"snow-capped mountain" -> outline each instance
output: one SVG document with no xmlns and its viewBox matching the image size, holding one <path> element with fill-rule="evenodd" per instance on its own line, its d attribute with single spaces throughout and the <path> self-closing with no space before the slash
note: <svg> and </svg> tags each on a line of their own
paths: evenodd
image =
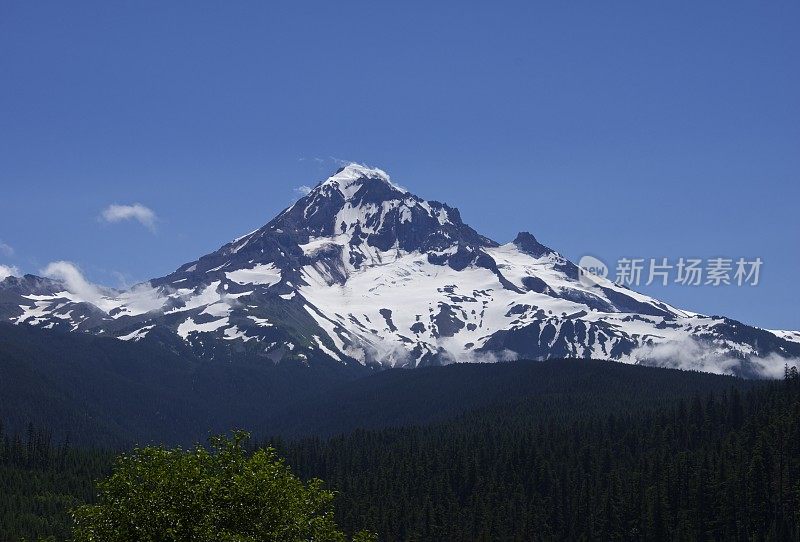
<svg viewBox="0 0 800 542">
<path fill-rule="evenodd" d="M 682 310 L 600 278 L 589 286 L 580 281 L 577 266 L 524 231 L 510 243 L 500 244 L 481 235 L 464 223 L 457 209 L 435 201 L 425 201 L 393 183 L 385 172 L 351 163 L 320 184 L 264 226 L 164 276 L 126 291 L 107 290 L 28 275 L 0 281 L 0 320 L 22 324 L 107 335 L 130 341 L 158 341 L 174 347 L 182 345 L 205 357 L 259 356 L 276 361 L 292 359 L 311 364 L 320 362 L 411 367 L 455 361 L 578 357 L 652 363 L 747 375 L 782 375 L 784 361 L 800 357 L 800 333 L 764 330 L 721 317 L 712 317 Z"/>
</svg>

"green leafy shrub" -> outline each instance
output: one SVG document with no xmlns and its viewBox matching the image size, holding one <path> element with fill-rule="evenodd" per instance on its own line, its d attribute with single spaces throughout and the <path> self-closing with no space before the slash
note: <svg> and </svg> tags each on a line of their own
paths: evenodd
<svg viewBox="0 0 800 542">
<path fill-rule="evenodd" d="M 211 438 L 211 450 L 198 446 L 191 450 L 145 447 L 118 458 L 111 476 L 98 484 L 100 493 L 97 504 L 83 506 L 74 511 L 74 542 L 257 542 L 289 542 L 296 541 L 337 542 L 346 540 L 344 533 L 338 529 L 333 518 L 333 492 L 324 489 L 322 480 L 315 479 L 303 484 L 269 447 L 248 455 L 241 444 L 250 436 L 239 430 L 230 439 L 223 436 Z M 375 540 L 371 534 L 361 532 L 352 539 L 359 542 Z"/>
</svg>

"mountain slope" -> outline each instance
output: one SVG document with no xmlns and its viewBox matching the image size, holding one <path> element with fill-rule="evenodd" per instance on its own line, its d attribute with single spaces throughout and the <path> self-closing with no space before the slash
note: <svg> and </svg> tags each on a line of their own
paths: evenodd
<svg viewBox="0 0 800 542">
<path fill-rule="evenodd" d="M 711 317 L 681 310 L 603 279 L 589 286 L 580 281 L 577 266 L 524 231 L 512 243 L 500 244 L 477 233 L 462 221 L 459 211 L 440 202 L 423 200 L 393 183 L 385 172 L 351 163 L 320 184 L 264 226 L 172 272 L 125 292 L 80 289 L 38 276 L 10 277 L 0 283 L 0 320 L 161 344 L 173 349 L 186 346 L 197 356 L 205 359 L 266 358 L 274 361 L 293 360 L 312 365 L 416 367 L 458 361 L 576 357 L 659 364 L 752 376 L 779 376 L 786 359 L 800 357 L 800 343 L 794 333 L 762 330 L 722 317 Z"/>
<path fill-rule="evenodd" d="M 371 373 L 363 367 L 345 371 L 337 364 L 317 367 L 312 372 L 305 365 L 294 362 L 274 364 L 256 360 L 239 359 L 233 364 L 195 358 L 185 349 L 176 352 L 145 342 L 125 342 L 83 333 L 68 333 L 0 323 L 0 421 L 8 432 L 23 432 L 28 423 L 57 430 L 60 439 L 69 432 L 71 442 L 83 445 L 126 445 L 132 442 L 192 443 L 205 440 L 209 433 L 220 433 L 235 427 L 264 427 L 275 412 L 309 394 L 315 394 L 339 383 Z"/>
<path fill-rule="evenodd" d="M 514 405 L 533 400 L 545 403 L 555 398 L 570 397 L 571 408 L 595 413 L 610 407 L 619 412 L 634 412 L 643 405 L 655 408 L 715 392 L 730 391 L 733 387 L 743 391 L 759 385 L 757 381 L 740 379 L 728 376 L 591 360 L 550 360 L 539 362 L 521 360 L 515 363 L 487 363 L 453 364 L 443 367 L 424 367 L 413 371 L 396 369 L 377 372 L 358 379 L 344 381 L 320 394 L 303 397 L 270 414 L 268 425 L 257 429 L 257 434 L 278 435 L 284 438 L 306 436 L 329 436 L 349 433 L 355 430 L 423 425 L 453 418 L 467 412 L 499 405 Z"/>
</svg>

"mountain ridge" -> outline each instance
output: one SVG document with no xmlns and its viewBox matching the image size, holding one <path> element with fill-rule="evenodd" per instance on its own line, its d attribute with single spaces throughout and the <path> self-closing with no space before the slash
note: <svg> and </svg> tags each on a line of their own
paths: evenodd
<svg viewBox="0 0 800 542">
<path fill-rule="evenodd" d="M 665 365 L 750 376 L 780 376 L 784 363 L 800 357 L 800 342 L 793 332 L 770 332 L 729 319 L 685 311 L 601 278 L 588 286 L 579 280 L 579 267 L 526 232 L 520 232 L 511 243 L 499 244 L 464 223 L 457 208 L 418 197 L 393 182 L 385 171 L 351 163 L 327 178 L 263 226 L 163 276 L 122 292 L 87 292 L 41 276 L 9 277 L 0 282 L 0 320 L 114 337 L 124 340 L 158 342 L 168 347 L 187 346 L 196 355 L 209 359 L 254 356 L 277 362 L 289 360 L 311 365 L 321 361 L 352 365 L 410 367 L 479 360 L 589 358 Z"/>
</svg>

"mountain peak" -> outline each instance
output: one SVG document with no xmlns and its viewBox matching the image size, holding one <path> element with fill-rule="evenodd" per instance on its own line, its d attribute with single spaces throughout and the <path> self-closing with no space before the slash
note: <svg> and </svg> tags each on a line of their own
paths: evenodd
<svg viewBox="0 0 800 542">
<path fill-rule="evenodd" d="M 345 200 L 349 200 L 366 184 L 373 184 L 396 195 L 408 194 L 408 191 L 393 183 L 388 173 L 378 168 L 371 168 L 362 164 L 350 163 L 336 171 L 336 173 L 320 183 L 311 193 L 329 193 L 335 190 L 342 194 Z"/>
<path fill-rule="evenodd" d="M 327 180 L 356 180 L 360 178 L 379 178 L 388 182 L 390 182 L 390 178 L 387 172 L 378 168 L 371 168 L 365 165 L 354 162 L 352 162 L 338 169 L 335 174 Z"/>
<path fill-rule="evenodd" d="M 551 253 L 553 250 L 543 245 L 536 239 L 534 235 L 526 231 L 523 231 L 518 233 L 513 242 L 520 250 L 534 257 L 540 257 L 545 254 Z"/>
<path fill-rule="evenodd" d="M 583 285 L 577 266 L 526 232 L 520 232 L 512 243 L 499 244 L 483 236 L 464 223 L 457 209 L 435 200 L 426 200 L 394 185 L 386 171 L 357 164 L 347 164 L 262 227 L 178 268 L 175 272 L 125 292 L 108 291 L 30 276 L 5 278 L 0 284 L 0 321 L 117 337 L 124 340 L 148 340 L 171 349 L 188 347 L 203 357 L 230 359 L 240 356 L 307 363 L 376 364 L 410 366 L 454 360 L 580 358 L 675 363 L 661 358 L 663 351 L 685 350 L 691 358 L 679 366 L 749 375 L 780 374 L 784 363 L 771 364 L 764 356 L 800 357 L 800 334 L 760 330 L 734 321 L 686 312 L 612 283 Z"/>
</svg>

